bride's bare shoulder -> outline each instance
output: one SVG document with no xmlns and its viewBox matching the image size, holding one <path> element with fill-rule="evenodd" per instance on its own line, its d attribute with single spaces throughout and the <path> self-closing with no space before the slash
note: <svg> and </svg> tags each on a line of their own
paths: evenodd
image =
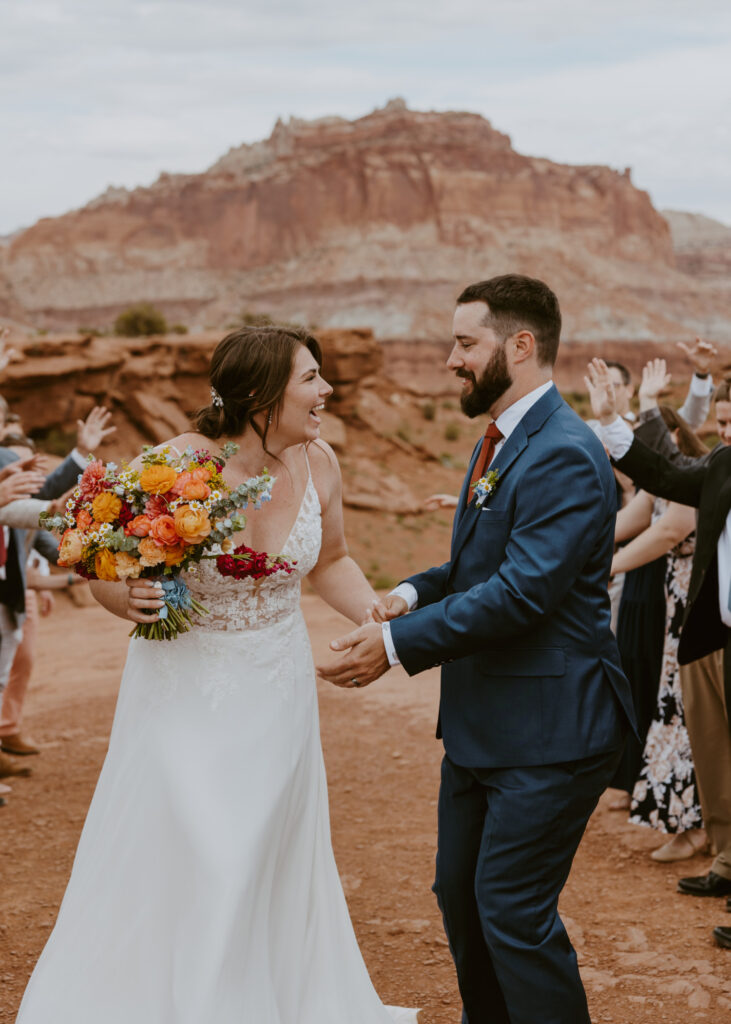
<svg viewBox="0 0 731 1024">
<path fill-rule="evenodd" d="M 341 486 L 341 473 L 337 457 L 331 446 L 321 439 L 316 439 L 307 446 L 307 454 L 311 469 L 313 480 L 318 491 L 328 495 Z"/>
</svg>

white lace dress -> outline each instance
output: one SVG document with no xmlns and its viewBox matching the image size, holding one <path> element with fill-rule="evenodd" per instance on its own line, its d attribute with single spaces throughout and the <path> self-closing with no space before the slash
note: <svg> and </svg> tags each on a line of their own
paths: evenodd
<svg viewBox="0 0 731 1024">
<path fill-rule="evenodd" d="M 385 1024 L 416 1021 L 416 1011 L 384 1007 L 372 986 L 351 925 L 331 847 L 326 784 L 320 741 L 314 670 L 308 636 L 299 605 L 301 579 L 316 565 L 321 541 L 320 507 L 311 478 L 282 555 L 298 562 L 295 574 L 256 582 L 222 579 L 208 562 L 187 582 L 211 613 L 194 630 L 172 642 L 131 641 L 107 756 L 81 837 L 71 877 L 55 927 L 26 990 L 18 1019 L 21 1024 Z"/>
</svg>

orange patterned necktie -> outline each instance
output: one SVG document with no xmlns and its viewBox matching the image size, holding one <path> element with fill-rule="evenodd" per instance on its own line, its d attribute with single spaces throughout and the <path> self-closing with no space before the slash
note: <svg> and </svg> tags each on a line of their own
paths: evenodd
<svg viewBox="0 0 731 1024">
<path fill-rule="evenodd" d="M 487 426 L 481 448 L 471 477 L 470 486 L 470 494 L 468 499 L 468 503 L 473 499 L 474 495 L 473 486 L 484 474 L 492 460 L 497 442 L 504 437 L 494 421 Z"/>
</svg>

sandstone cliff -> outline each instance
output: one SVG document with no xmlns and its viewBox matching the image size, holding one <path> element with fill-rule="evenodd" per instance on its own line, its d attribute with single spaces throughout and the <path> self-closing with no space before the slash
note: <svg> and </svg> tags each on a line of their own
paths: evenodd
<svg viewBox="0 0 731 1024">
<path fill-rule="evenodd" d="M 731 227 L 706 216 L 679 211 L 663 210 L 663 214 L 670 227 L 677 264 L 680 269 L 695 276 L 728 281 L 731 277 Z"/>
<path fill-rule="evenodd" d="M 245 309 L 324 326 L 370 325 L 381 337 L 447 337 L 454 295 L 467 282 L 513 269 L 545 278 L 558 290 L 565 313 L 566 337 L 657 338 L 728 329 L 731 323 L 726 283 L 703 285 L 676 268 L 670 230 L 645 193 L 633 187 L 629 175 L 598 166 L 566 166 L 516 153 L 507 137 L 476 113 L 411 112 L 402 101 L 395 101 L 354 122 L 338 118 L 277 123 L 269 140 L 233 149 L 202 175 L 163 175 L 151 188 L 111 189 L 79 211 L 37 223 L 0 248 L 0 315 L 44 328 L 108 327 L 120 310 L 141 299 L 156 302 L 169 317 L 193 327 L 220 327 Z"/>
</svg>

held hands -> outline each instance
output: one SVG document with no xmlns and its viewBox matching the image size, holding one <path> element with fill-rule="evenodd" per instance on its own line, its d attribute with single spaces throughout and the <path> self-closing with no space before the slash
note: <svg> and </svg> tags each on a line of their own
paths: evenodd
<svg viewBox="0 0 731 1024">
<path fill-rule="evenodd" d="M 162 599 L 163 591 L 161 584 L 157 580 L 147 579 L 132 579 L 128 578 L 126 582 L 128 589 L 128 600 L 126 614 L 126 618 L 133 622 L 145 624 L 153 623 L 159 620 L 158 610 L 163 607 L 164 603 Z M 146 611 L 150 609 L 150 614 Z"/>
<path fill-rule="evenodd" d="M 0 482 L 0 507 L 4 506 L 13 501 L 28 499 L 42 487 L 46 477 L 34 470 L 25 470 L 19 469 L 5 476 Z"/>
<path fill-rule="evenodd" d="M 368 620 L 377 623 L 387 622 L 408 612 L 408 606 L 404 598 L 397 595 L 390 594 L 383 598 L 375 601 L 369 610 L 370 614 Z"/>
<path fill-rule="evenodd" d="M 588 365 L 588 375 L 583 379 L 589 393 L 593 413 L 603 426 L 607 426 L 617 418 L 615 388 L 607 367 L 603 360 L 595 358 Z"/>
<path fill-rule="evenodd" d="M 703 375 L 710 373 L 712 361 L 718 354 L 716 347 L 712 344 L 702 340 L 699 336 L 694 339 L 693 346 L 689 346 L 682 342 L 677 343 L 677 347 L 684 353 L 693 365 L 694 372 Z"/>
<path fill-rule="evenodd" d="M 667 371 L 666 360 L 658 358 L 649 361 L 642 370 L 642 379 L 639 391 L 640 410 L 644 411 L 657 405 L 659 395 L 669 387 L 671 380 L 671 376 Z"/>
<path fill-rule="evenodd" d="M 318 666 L 318 674 L 324 679 L 338 686 L 345 688 L 362 687 L 368 685 L 383 674 L 390 666 L 384 645 L 381 624 L 371 622 L 359 627 L 347 635 L 331 642 L 330 646 L 333 651 L 344 651 L 345 653 L 339 661 L 329 666 Z"/>
<path fill-rule="evenodd" d="M 94 453 L 96 449 L 106 437 L 115 432 L 117 428 L 109 425 L 112 413 L 104 407 L 95 406 L 85 420 L 77 420 L 77 447 L 84 457 Z"/>
</svg>

